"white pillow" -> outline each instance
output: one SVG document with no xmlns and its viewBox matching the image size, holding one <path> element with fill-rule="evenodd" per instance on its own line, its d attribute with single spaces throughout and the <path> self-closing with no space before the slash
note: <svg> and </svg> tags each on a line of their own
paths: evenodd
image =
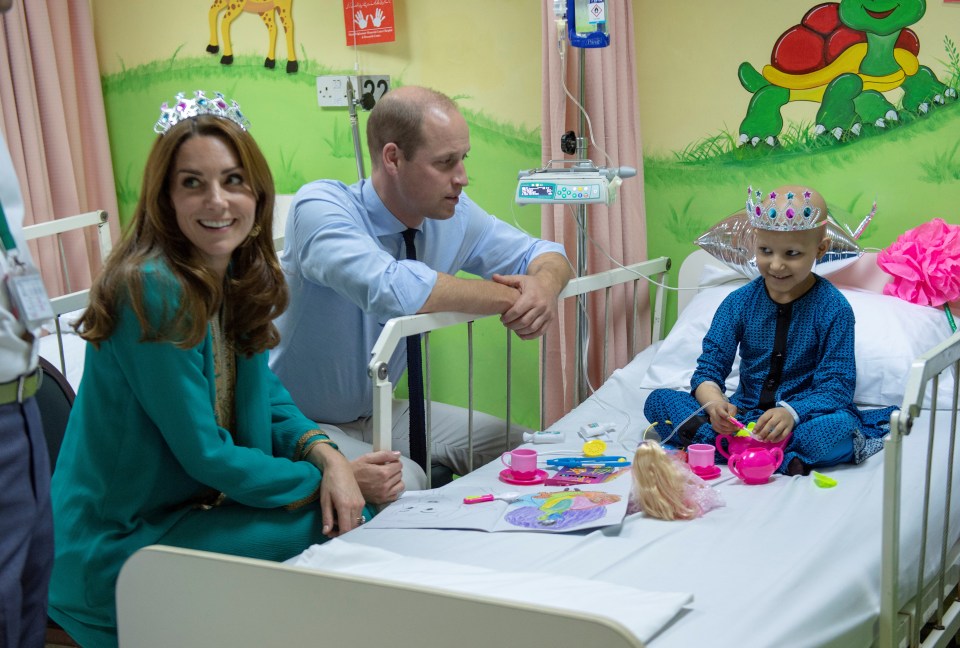
<svg viewBox="0 0 960 648">
<path fill-rule="evenodd" d="M 690 390 L 690 382 L 699 357 L 702 352 L 702 342 L 708 330 L 716 311 L 724 298 L 734 290 L 743 285 L 744 281 L 732 285 L 728 284 L 709 288 L 698 293 L 680 314 L 676 322 L 658 350 L 647 372 L 641 381 L 640 388 L 647 389 L 664 388 Z M 739 381 L 739 354 L 737 354 L 732 370 L 726 381 L 726 390 L 731 393 L 737 388 Z"/>
<path fill-rule="evenodd" d="M 948 338 L 952 334 L 944 310 L 912 304 L 896 297 L 850 289 L 840 289 L 853 307 L 856 319 L 856 333 L 855 353 L 857 364 L 857 387 L 854 402 L 864 405 L 901 405 L 911 365 L 916 358 Z M 954 378 L 951 370 L 941 374 L 938 392 L 938 408 L 943 409 L 951 407 Z M 928 388 L 924 406 L 929 407 L 932 391 Z"/>
<path fill-rule="evenodd" d="M 858 405 L 873 406 L 901 405 L 912 361 L 950 336 L 951 332 L 944 312 L 940 309 L 915 305 L 895 297 L 849 289 L 840 289 L 854 310 L 856 320 L 855 339 L 855 352 L 857 364 L 857 383 L 854 400 Z M 657 352 L 650 367 L 640 383 L 640 387 L 646 389 L 665 388 L 689 390 L 691 378 L 702 349 L 702 341 L 722 300 L 739 286 L 724 285 L 701 291 L 688 305 Z M 938 407 L 944 409 L 952 406 L 953 374 L 948 371 L 941 377 L 938 395 Z M 739 356 L 726 383 L 727 392 L 733 392 L 738 384 Z M 925 406 L 930 405 L 930 394 L 928 390 Z"/>
</svg>

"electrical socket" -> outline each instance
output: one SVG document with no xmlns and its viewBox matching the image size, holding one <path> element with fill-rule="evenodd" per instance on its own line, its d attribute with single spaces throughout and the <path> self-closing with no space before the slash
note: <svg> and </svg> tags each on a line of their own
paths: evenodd
<svg viewBox="0 0 960 648">
<path fill-rule="evenodd" d="M 324 107 L 348 107 L 347 92 L 347 84 L 350 79 L 348 75 L 317 76 L 317 93 L 319 106 Z"/>
<path fill-rule="evenodd" d="M 390 88 L 390 77 L 386 75 L 362 75 L 358 76 L 346 75 L 328 75 L 317 77 L 317 94 L 319 107 L 348 107 L 347 87 L 348 81 L 353 85 L 354 98 L 359 101 L 362 108 L 369 110 Z M 367 94 L 372 100 L 361 101 Z"/>
</svg>

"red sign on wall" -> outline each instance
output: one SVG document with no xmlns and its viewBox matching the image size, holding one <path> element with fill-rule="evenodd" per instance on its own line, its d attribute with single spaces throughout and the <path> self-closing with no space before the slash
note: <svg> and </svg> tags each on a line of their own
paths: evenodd
<svg viewBox="0 0 960 648">
<path fill-rule="evenodd" d="M 348 46 L 390 42 L 395 41 L 395 28 L 393 6 L 393 0 L 343 0 L 346 35 L 346 42 Z"/>
</svg>

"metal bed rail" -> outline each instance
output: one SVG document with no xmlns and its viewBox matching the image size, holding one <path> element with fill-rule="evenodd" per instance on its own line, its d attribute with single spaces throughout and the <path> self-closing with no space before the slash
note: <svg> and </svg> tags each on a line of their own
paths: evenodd
<svg viewBox="0 0 960 648">
<path fill-rule="evenodd" d="M 391 449 L 392 399 L 394 387 L 388 376 L 388 362 L 400 342 L 410 335 L 422 334 L 424 347 L 424 387 L 426 407 L 427 453 L 427 466 L 431 463 L 431 445 L 430 332 L 465 323 L 467 327 L 468 361 L 468 451 L 471 471 L 473 456 L 473 323 L 478 320 L 494 316 L 452 312 L 440 312 L 393 318 L 387 322 L 372 350 L 368 370 L 373 386 L 373 445 L 375 450 Z M 665 291 L 650 283 L 650 290 L 641 292 L 638 285 L 650 277 L 662 283 L 672 263 L 667 256 L 571 280 L 559 296 L 561 300 L 603 290 L 607 298 L 603 324 L 605 352 L 609 322 L 610 291 L 615 286 L 633 282 L 632 316 L 633 334 L 629 350 L 631 358 L 636 352 L 636 321 L 642 300 L 648 300 L 653 292 L 652 341 L 659 341 L 663 334 Z M 511 331 L 506 329 L 506 408 L 505 443 L 508 439 L 511 420 Z M 543 371 L 541 371 L 541 420 L 543 409 Z M 430 470 L 427 470 L 427 484 L 430 488 Z M 607 376 L 607 368 L 604 362 L 603 377 Z"/>
<path fill-rule="evenodd" d="M 882 648 L 911 647 L 941 647 L 950 645 L 960 628 L 960 605 L 958 585 L 958 566 L 960 547 L 949 538 L 958 410 L 958 393 L 960 370 L 960 332 L 951 337 L 918 358 L 912 364 L 901 409 L 891 416 L 891 430 L 884 442 L 884 475 L 883 502 L 881 600 L 878 645 Z M 932 386 L 929 408 L 929 432 L 922 499 L 921 537 L 917 546 L 907 549 L 900 547 L 901 513 L 902 461 L 904 437 L 910 434 L 915 421 L 924 409 L 928 384 Z M 919 561 L 916 588 L 909 592 L 909 600 L 902 607 L 899 601 L 905 594 L 900 578 L 901 551 L 918 551 Z M 927 549 L 931 517 L 942 520 L 942 532 L 939 541 L 939 566 L 933 578 L 924 578 L 928 560 Z M 935 461 L 945 462 L 945 503 L 942 511 L 932 510 L 931 499 Z M 937 397 L 940 375 L 952 367 L 955 376 L 952 405 L 949 410 L 937 410 Z M 934 453 L 936 419 L 950 415 L 948 447 L 945 457 Z"/>
<path fill-rule="evenodd" d="M 71 289 L 71 285 L 62 234 L 78 231 L 86 227 L 96 226 L 101 261 L 105 260 L 112 248 L 108 213 L 102 209 L 81 214 L 27 226 L 23 228 L 24 239 L 28 241 L 50 236 L 55 236 L 67 291 Z M 89 301 L 89 288 L 50 298 L 55 316 L 54 320 L 55 332 L 58 342 L 60 366 L 61 372 L 66 375 L 66 363 L 63 348 L 63 333 L 60 316 L 86 307 Z"/>
</svg>

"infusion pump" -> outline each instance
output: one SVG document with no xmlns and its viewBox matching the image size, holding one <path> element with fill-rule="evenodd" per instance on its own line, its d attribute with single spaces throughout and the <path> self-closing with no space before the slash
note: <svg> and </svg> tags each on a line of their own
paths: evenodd
<svg viewBox="0 0 960 648">
<path fill-rule="evenodd" d="M 520 171 L 515 199 L 517 204 L 547 203 L 576 204 L 599 203 L 609 203 L 613 201 L 616 189 L 622 178 L 630 177 L 636 174 L 636 170 L 629 167 L 620 167 L 611 169 L 594 167 L 589 161 L 585 164 L 580 163 L 573 167 L 559 168 L 552 168 L 553 160 L 546 169 Z"/>
<path fill-rule="evenodd" d="M 516 198 L 517 204 L 540 203 L 607 203 L 609 181 L 602 177 L 586 178 L 573 177 L 570 173 L 540 173 L 519 180 Z"/>
</svg>

